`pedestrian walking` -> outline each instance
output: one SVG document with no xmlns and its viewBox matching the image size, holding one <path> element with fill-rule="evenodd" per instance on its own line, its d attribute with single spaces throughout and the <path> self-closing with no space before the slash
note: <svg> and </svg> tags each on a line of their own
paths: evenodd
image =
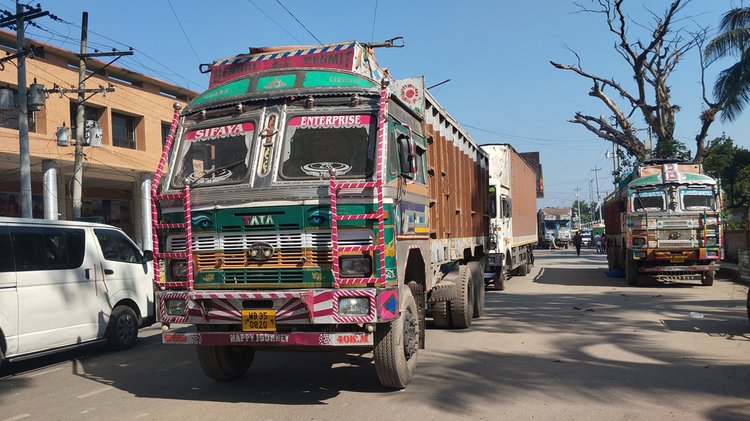
<svg viewBox="0 0 750 421">
<path fill-rule="evenodd" d="M 600 242 L 601 240 L 600 248 L 602 253 L 606 253 L 607 251 L 607 241 L 605 236 L 601 236 Z"/>
<path fill-rule="evenodd" d="M 580 256 L 581 248 L 583 241 L 582 236 L 579 229 L 579 231 L 577 231 L 572 240 L 573 243 L 576 249 L 576 252 L 578 256 Z"/>
<path fill-rule="evenodd" d="M 601 238 L 602 238 L 598 232 L 594 237 L 594 244 L 597 255 L 601 253 Z"/>
</svg>

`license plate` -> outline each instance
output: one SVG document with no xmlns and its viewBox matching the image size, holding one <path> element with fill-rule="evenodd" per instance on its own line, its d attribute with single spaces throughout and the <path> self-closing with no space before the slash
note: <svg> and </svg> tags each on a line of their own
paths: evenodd
<svg viewBox="0 0 750 421">
<path fill-rule="evenodd" d="M 276 331 L 276 321 L 275 317 L 276 315 L 275 310 L 250 310 L 242 309 L 242 327 L 243 331 Z"/>
<path fill-rule="evenodd" d="M 684 256 L 670 256 L 669 260 L 671 264 L 672 263 L 683 263 L 685 260 Z"/>
</svg>

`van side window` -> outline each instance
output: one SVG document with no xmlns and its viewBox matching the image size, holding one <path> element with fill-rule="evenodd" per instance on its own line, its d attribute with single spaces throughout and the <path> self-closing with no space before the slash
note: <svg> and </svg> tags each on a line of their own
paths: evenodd
<svg viewBox="0 0 750 421">
<path fill-rule="evenodd" d="M 11 233 L 14 256 L 18 271 L 29 271 L 53 269 L 73 269 L 81 266 L 84 257 L 85 245 L 85 235 L 83 230 L 71 229 L 54 229 L 46 228 L 42 230 L 25 228 L 21 228 Z"/>
<path fill-rule="evenodd" d="M 116 261 L 131 263 L 141 263 L 142 256 L 138 248 L 122 233 L 118 231 L 102 229 L 93 229 L 98 240 L 103 253 L 105 260 Z"/>
<path fill-rule="evenodd" d="M 0 253 L 0 272 L 14 272 L 15 268 L 12 250 L 11 239 L 9 233 L 5 232 L 0 232 Z"/>
</svg>

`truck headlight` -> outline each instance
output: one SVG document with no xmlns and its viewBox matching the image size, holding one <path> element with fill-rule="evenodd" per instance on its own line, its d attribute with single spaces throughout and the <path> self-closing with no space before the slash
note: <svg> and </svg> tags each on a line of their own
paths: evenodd
<svg viewBox="0 0 750 421">
<path fill-rule="evenodd" d="M 365 316 L 369 315 L 370 308 L 369 303 L 369 299 L 366 297 L 343 297 L 339 299 L 339 307 L 338 314 L 344 316 Z"/>
<path fill-rule="evenodd" d="M 165 304 L 166 314 L 170 316 L 185 316 L 187 313 L 187 303 L 185 299 L 166 299 Z"/>
<path fill-rule="evenodd" d="M 187 261 L 183 260 L 173 260 L 170 265 L 170 272 L 172 280 L 183 280 L 187 279 L 187 272 L 188 270 Z"/>
<path fill-rule="evenodd" d="M 641 237 L 634 237 L 632 241 L 633 248 L 634 247 L 641 247 L 645 245 L 646 241 L 646 239 Z"/>
<path fill-rule="evenodd" d="M 352 255 L 348 256 L 341 256 L 339 259 L 340 276 L 354 278 L 360 277 L 362 278 L 371 276 L 373 271 L 372 266 L 372 258 L 368 255 Z"/>
</svg>

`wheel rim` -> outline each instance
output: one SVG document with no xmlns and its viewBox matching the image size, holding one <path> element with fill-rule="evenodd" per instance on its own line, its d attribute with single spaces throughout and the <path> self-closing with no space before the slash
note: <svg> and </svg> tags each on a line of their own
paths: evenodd
<svg viewBox="0 0 750 421">
<path fill-rule="evenodd" d="M 403 336 L 404 338 L 404 354 L 407 361 L 409 361 L 417 352 L 419 340 L 417 330 L 417 321 L 415 317 L 408 309 L 404 314 Z"/>
<path fill-rule="evenodd" d="M 130 340 L 133 336 L 135 326 L 135 322 L 133 318 L 129 314 L 125 314 L 117 320 L 116 328 L 118 337 L 122 342 L 126 342 Z"/>
</svg>

